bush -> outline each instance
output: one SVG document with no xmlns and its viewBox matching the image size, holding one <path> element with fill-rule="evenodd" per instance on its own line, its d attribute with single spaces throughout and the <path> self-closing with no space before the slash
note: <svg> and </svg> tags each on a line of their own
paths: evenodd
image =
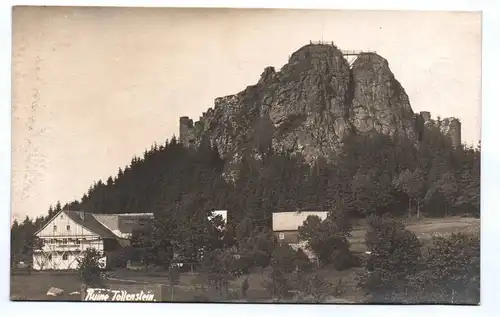
<svg viewBox="0 0 500 317">
<path fill-rule="evenodd" d="M 273 299 L 282 299 L 286 298 L 290 296 L 290 292 L 292 289 L 292 282 L 289 276 L 282 271 L 278 269 L 273 268 L 271 272 L 268 276 L 263 283 L 263 287 L 266 289 Z"/>
<path fill-rule="evenodd" d="M 298 272 L 294 277 L 294 288 L 298 290 L 300 294 L 298 300 L 301 301 L 314 302 L 319 303 L 324 301 L 326 297 L 330 296 L 332 292 L 333 285 L 326 280 L 324 276 L 320 276 L 317 272 L 310 273 L 306 273 Z"/>
<path fill-rule="evenodd" d="M 423 256 L 423 267 L 413 280 L 418 289 L 417 298 L 419 302 L 433 303 L 454 304 L 478 304 L 480 297 L 480 249 L 479 236 L 470 234 L 461 233 L 457 233 L 447 237 L 435 237 L 431 245 Z"/>
<path fill-rule="evenodd" d="M 297 253 L 287 244 L 283 244 L 276 247 L 272 255 L 271 260 L 271 266 L 276 269 L 278 269 L 285 273 L 290 273 L 296 270 L 298 261 Z"/>
<path fill-rule="evenodd" d="M 387 217 L 377 218 L 370 219 L 370 226 L 366 234 L 366 244 L 368 248 L 372 253 L 367 262 L 367 273 L 361 276 L 358 286 L 363 289 L 370 295 L 373 302 L 382 303 L 406 302 L 410 300 L 409 294 L 414 293 L 415 287 L 412 278 L 418 270 L 421 259 L 420 243 L 413 232 L 408 231 L 403 224 Z"/>
<path fill-rule="evenodd" d="M 78 263 L 78 272 L 79 270 L 81 280 L 86 284 L 90 286 L 97 286 L 101 284 L 101 272 L 103 271 L 103 267 L 99 261 L 103 255 L 95 249 L 87 249 L 84 253 L 82 258 L 77 259 Z"/>
<path fill-rule="evenodd" d="M 222 250 L 218 249 L 206 253 L 203 258 L 201 272 L 205 274 L 210 285 L 214 286 L 220 292 L 221 298 L 223 294 L 224 289 L 228 293 L 228 286 L 230 281 L 235 279 L 236 277 L 234 273 L 235 261 L 236 261 L 235 256 L 231 250 Z"/>
</svg>

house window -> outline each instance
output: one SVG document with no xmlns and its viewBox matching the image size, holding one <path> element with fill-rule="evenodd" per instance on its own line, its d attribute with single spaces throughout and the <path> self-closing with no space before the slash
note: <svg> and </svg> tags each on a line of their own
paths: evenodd
<svg viewBox="0 0 500 317">
<path fill-rule="evenodd" d="M 64 241 L 61 243 L 65 244 L 68 244 L 68 240 L 69 239 L 65 238 L 61 241 Z"/>
<path fill-rule="evenodd" d="M 66 228 L 69 232 L 70 229 L 70 225 L 67 225 Z"/>
<path fill-rule="evenodd" d="M 279 240 L 284 240 L 284 233 L 282 232 L 280 233 L 279 234 Z"/>
<path fill-rule="evenodd" d="M 80 239 L 76 239 L 76 244 L 80 244 L 81 243 Z"/>
<path fill-rule="evenodd" d="M 63 260 L 67 260 L 68 259 L 68 255 L 67 254 L 63 254 L 62 258 Z"/>
<path fill-rule="evenodd" d="M 55 225 L 54 224 L 53 231 L 56 231 L 57 230 L 57 226 Z"/>
</svg>

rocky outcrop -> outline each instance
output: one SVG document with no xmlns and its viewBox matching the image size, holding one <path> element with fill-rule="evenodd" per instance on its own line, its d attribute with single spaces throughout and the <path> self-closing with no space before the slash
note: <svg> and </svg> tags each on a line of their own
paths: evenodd
<svg viewBox="0 0 500 317">
<path fill-rule="evenodd" d="M 277 73 L 273 67 L 268 67 L 264 70 L 258 83 L 245 89 L 238 94 L 217 98 L 214 107 L 205 112 L 197 123 L 186 117 L 180 119 L 180 139 L 183 144 L 196 146 L 206 139 L 231 163 L 236 163 L 245 155 L 258 156 L 270 148 L 277 152 L 300 153 L 310 163 L 319 157 L 334 158 L 341 148 L 345 137 L 351 133 L 361 134 L 375 131 L 391 135 L 398 135 L 417 141 L 419 137 L 416 120 L 429 121 L 431 115 L 414 114 L 405 90 L 393 75 L 386 60 L 375 53 L 361 53 L 351 67 L 339 49 L 335 45 L 309 44 L 292 54 L 287 64 Z"/>
<path fill-rule="evenodd" d="M 414 127 L 414 114 L 409 102 L 409 99 L 404 89 L 394 76 L 390 69 L 386 60 L 378 55 L 373 53 L 366 53 L 359 56 L 355 61 L 352 68 L 352 88 L 354 94 L 349 117 L 357 131 L 365 133 L 373 131 L 391 135 L 395 134 L 412 139 L 416 139 L 416 133 Z"/>
</svg>

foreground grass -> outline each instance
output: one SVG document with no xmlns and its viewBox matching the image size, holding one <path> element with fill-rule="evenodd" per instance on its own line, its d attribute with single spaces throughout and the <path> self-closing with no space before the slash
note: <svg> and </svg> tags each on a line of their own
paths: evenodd
<svg viewBox="0 0 500 317">
<path fill-rule="evenodd" d="M 458 232 L 479 232 L 480 228 L 480 219 L 475 218 L 457 217 L 449 217 L 442 219 L 442 218 L 413 219 L 406 221 L 406 228 L 415 233 L 417 237 L 424 245 L 431 240 L 434 235 L 449 235 Z M 366 225 L 359 225 L 354 228 L 351 238 L 349 240 L 351 246 L 351 250 L 356 253 L 364 253 L 366 249 L 365 243 Z"/>
<path fill-rule="evenodd" d="M 59 274 L 51 272 L 34 272 L 30 275 L 15 275 L 11 276 L 11 300 L 50 301 L 80 301 L 80 295 L 69 295 L 71 292 L 80 291 L 81 284 L 76 273 Z M 173 288 L 173 297 L 171 287 L 166 288 L 165 297 L 166 301 L 183 302 L 192 302 L 219 301 L 221 297 L 219 291 L 208 288 L 202 289 L 193 287 L 188 283 L 194 276 L 183 274 L 181 279 L 182 283 Z M 130 282 L 115 281 L 111 280 L 106 283 L 116 289 L 128 284 L 141 285 L 147 285 L 158 284 L 169 285 L 168 279 L 163 277 L 132 276 L 122 271 L 119 275 L 120 278 L 126 278 Z M 250 288 L 247 293 L 249 301 L 266 301 L 269 297 L 266 291 L 260 288 Z M 65 292 L 60 296 L 55 297 L 45 295 L 51 286 L 62 289 Z M 231 285 L 230 290 L 234 300 L 238 298 L 239 287 Z"/>
<path fill-rule="evenodd" d="M 30 275 L 12 275 L 10 280 L 11 284 L 11 299 L 16 300 L 37 300 L 41 301 L 46 300 L 52 300 L 73 301 L 81 299 L 79 295 L 69 295 L 69 293 L 80 290 L 81 283 L 76 272 L 67 272 L 63 273 L 51 272 L 34 272 Z M 47 296 L 46 294 L 50 287 L 54 287 L 62 289 L 65 291 L 62 296 L 58 297 Z"/>
<path fill-rule="evenodd" d="M 184 302 L 210 302 L 240 300 L 241 296 L 240 286 L 244 278 L 248 278 L 249 287 L 245 301 L 252 302 L 269 302 L 271 298 L 270 294 L 264 289 L 263 284 L 269 269 L 264 269 L 254 272 L 231 282 L 229 286 L 229 294 L 222 294 L 217 290 L 205 287 L 204 289 L 193 287 L 192 283 L 197 277 L 186 273 L 181 276 L 181 283 L 173 288 L 173 297 L 171 287 L 166 288 L 165 301 Z M 34 272 L 30 275 L 15 275 L 11 277 L 11 300 L 59 301 L 80 301 L 80 295 L 69 295 L 69 293 L 80 290 L 81 283 L 76 273 L 61 274 L 45 272 Z M 144 276 L 138 276 L 136 271 L 129 275 L 127 271 L 122 271 L 118 274 L 114 274 L 115 278 L 130 281 L 126 282 L 112 280 L 108 281 L 115 289 L 127 284 L 139 284 L 147 285 L 158 284 L 169 285 L 168 278 L 159 276 L 155 277 Z M 340 297 L 351 301 L 356 301 L 360 298 L 356 296 L 353 270 L 342 272 L 328 272 L 327 279 L 334 284 L 341 277 L 345 283 L 347 295 Z M 50 287 L 56 287 L 64 290 L 63 295 L 57 297 L 47 296 L 46 293 Z"/>
</svg>

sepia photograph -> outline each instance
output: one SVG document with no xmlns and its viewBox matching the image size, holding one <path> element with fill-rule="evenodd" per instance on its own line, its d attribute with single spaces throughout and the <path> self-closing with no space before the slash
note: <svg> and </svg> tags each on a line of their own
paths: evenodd
<svg viewBox="0 0 500 317">
<path fill-rule="evenodd" d="M 10 251 L 10 301 L 319 304 L 419 304 L 480 305 L 480 212 L 482 12 L 448 11 L 379 11 L 315 9 L 273 9 L 14 6 L 12 10 L 12 139 Z"/>
</svg>

